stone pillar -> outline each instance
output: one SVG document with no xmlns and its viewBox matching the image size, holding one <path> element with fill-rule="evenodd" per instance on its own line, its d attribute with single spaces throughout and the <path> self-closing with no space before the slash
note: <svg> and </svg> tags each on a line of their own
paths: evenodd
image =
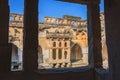
<svg viewBox="0 0 120 80">
<path fill-rule="evenodd" d="M 64 61 L 65 60 L 64 49 L 63 47 L 62 52 L 62 60 Z"/>
<path fill-rule="evenodd" d="M 58 61 L 59 57 L 58 52 L 58 48 L 56 48 L 56 63 Z"/>
<path fill-rule="evenodd" d="M 71 63 L 67 63 L 67 66 L 68 68 L 71 67 Z"/>
<path fill-rule="evenodd" d="M 102 49 L 101 38 L 101 33 L 100 18 L 99 4 L 99 0 L 98 1 L 98 3 L 94 3 L 94 1 L 88 4 L 87 6 L 88 12 L 87 11 L 88 16 L 87 14 L 88 20 L 88 40 L 89 52 L 88 50 L 89 54 L 89 64 L 95 67 L 96 68 L 102 68 L 102 51 L 101 53 Z"/>
<path fill-rule="evenodd" d="M 88 47 L 83 47 L 82 50 L 82 55 L 83 55 L 82 59 L 83 63 L 88 64 Z"/>
<path fill-rule="evenodd" d="M 53 64 L 50 63 L 49 66 L 51 68 L 53 68 Z"/>
<path fill-rule="evenodd" d="M 106 27 L 105 25 L 106 30 L 105 28 L 106 32 L 106 41 L 108 52 L 109 69 L 110 77 L 109 75 L 109 80 L 120 80 L 120 61 L 119 63 L 120 59 L 120 0 L 104 0 L 105 4 L 105 23 Z"/>
<path fill-rule="evenodd" d="M 61 43 L 61 47 L 64 48 L 64 38 Z"/>
<path fill-rule="evenodd" d="M 10 71 L 11 65 L 11 53 L 12 51 L 11 52 L 10 49 L 11 48 L 11 50 L 13 49 L 9 46 L 8 41 L 8 36 L 9 32 L 8 34 L 9 30 L 9 9 L 8 0 L 0 0 L 0 72 L 6 72 Z"/>
<path fill-rule="evenodd" d="M 65 67 L 65 59 L 64 48 L 62 50 L 62 62 L 63 62 L 61 66 L 62 68 Z"/>
<path fill-rule="evenodd" d="M 49 44 L 50 42 L 49 53 L 49 62 L 51 65 L 51 61 L 53 60 L 53 51 L 52 53 L 53 49 L 53 43 L 51 39 L 50 41 Z"/>
<path fill-rule="evenodd" d="M 65 63 L 63 62 L 61 66 L 63 69 L 65 67 Z"/>
<path fill-rule="evenodd" d="M 67 51 L 67 58 L 69 61 L 70 63 L 70 55 L 71 57 L 70 52 L 70 47 Z"/>
<path fill-rule="evenodd" d="M 23 42 L 23 67 L 24 71 L 29 72 L 30 70 L 30 72 L 38 69 L 38 0 L 25 0 L 25 2 L 24 7 L 25 5 L 24 12 L 24 27 Z"/>
<path fill-rule="evenodd" d="M 51 47 L 49 50 L 50 51 L 49 54 L 49 61 L 51 62 L 53 60 L 52 49 Z"/>
<path fill-rule="evenodd" d="M 59 43 L 56 39 L 56 62 L 57 62 L 59 58 L 58 52 L 59 48 L 58 50 L 59 44 Z"/>
<path fill-rule="evenodd" d="M 71 56 L 70 47 L 67 52 L 67 59 L 69 62 L 67 65 L 67 67 L 71 67 L 71 61 L 70 60 Z"/>
<path fill-rule="evenodd" d="M 70 41 L 71 40 L 67 41 L 67 45 L 68 49 L 67 54 L 67 58 L 69 61 L 70 63 L 71 53 L 70 45 Z"/>
<path fill-rule="evenodd" d="M 50 41 L 50 45 L 51 44 L 49 50 L 49 67 L 52 68 L 53 68 L 53 64 L 51 62 L 53 61 L 53 57 L 52 48 L 53 47 L 51 43 L 53 42 Z"/>
<path fill-rule="evenodd" d="M 55 68 L 59 68 L 60 64 L 58 63 L 57 62 Z"/>
</svg>

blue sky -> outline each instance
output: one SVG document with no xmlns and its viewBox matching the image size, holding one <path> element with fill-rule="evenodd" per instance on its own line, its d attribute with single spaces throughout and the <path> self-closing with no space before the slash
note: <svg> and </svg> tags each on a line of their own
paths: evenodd
<svg viewBox="0 0 120 80">
<path fill-rule="evenodd" d="M 86 6 L 84 5 L 69 3 L 56 1 L 54 0 L 39 0 L 39 20 L 40 22 L 43 21 L 44 16 L 59 17 L 61 18 L 63 15 L 69 15 L 82 17 L 82 19 L 86 19 L 86 12 L 87 14 Z M 23 14 L 24 6 L 24 0 L 9 0 L 10 9 L 10 13 L 16 13 Z M 104 11 L 103 4 L 103 0 L 101 0 L 100 9 L 101 13 L 102 12 Z"/>
</svg>

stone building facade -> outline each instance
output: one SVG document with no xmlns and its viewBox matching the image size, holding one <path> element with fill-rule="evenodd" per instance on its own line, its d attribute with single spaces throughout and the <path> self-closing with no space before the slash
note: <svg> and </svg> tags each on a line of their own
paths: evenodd
<svg viewBox="0 0 120 80">
<path fill-rule="evenodd" d="M 46 17 L 44 18 L 44 22 L 41 22 L 37 25 L 39 25 L 39 30 L 38 28 L 39 33 L 38 35 L 39 39 L 38 54 L 38 58 L 39 68 L 57 68 L 74 67 L 84 66 L 88 65 L 88 49 L 87 25 L 87 20 L 82 20 L 81 17 L 72 16 L 66 15 L 64 15 L 63 18 Z M 19 49 L 20 52 L 21 50 L 21 54 L 22 56 L 23 42 L 23 15 L 19 14 L 10 14 L 10 19 L 9 26 L 10 24 L 9 33 L 9 38 L 10 42 L 15 44 Z M 103 55 L 104 60 L 107 60 L 107 55 L 105 44 L 105 35 L 104 30 L 105 32 L 104 25 L 104 15 L 102 12 L 100 15 L 102 29 L 101 34 L 102 32 L 102 42 L 104 50 L 103 49 L 104 57 Z M 108 63 L 105 63 L 105 67 L 106 65 Z"/>
</svg>

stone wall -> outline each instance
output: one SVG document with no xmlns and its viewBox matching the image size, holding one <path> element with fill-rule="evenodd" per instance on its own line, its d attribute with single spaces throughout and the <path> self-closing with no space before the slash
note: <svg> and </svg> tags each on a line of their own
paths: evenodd
<svg viewBox="0 0 120 80">
<path fill-rule="evenodd" d="M 55 41 L 54 40 L 58 42 L 63 41 L 69 41 L 70 45 L 69 49 L 70 51 L 70 58 L 69 63 L 72 65 L 68 67 L 73 67 L 74 64 L 74 67 L 86 65 L 88 64 L 88 46 L 87 25 L 87 21 L 85 20 L 81 20 L 81 17 L 70 16 L 68 15 L 64 15 L 63 18 L 46 17 L 44 18 L 44 22 L 39 23 L 39 46 L 41 47 L 42 51 L 43 52 L 39 52 L 42 56 L 40 57 L 42 61 L 43 62 L 39 61 L 39 65 L 41 66 L 41 65 L 45 67 L 45 68 L 49 68 L 51 64 L 50 60 L 49 60 L 51 55 L 50 54 L 50 50 L 52 43 L 51 45 L 51 41 Z M 10 36 L 10 42 L 13 43 L 22 50 L 23 46 L 22 41 L 23 43 L 23 20 L 23 16 L 18 14 L 11 14 L 12 18 L 10 21 L 10 30 L 9 28 Z M 104 48 L 105 42 L 105 38 L 104 19 L 104 15 L 105 14 L 101 13 L 101 17 L 102 35 L 103 50 L 103 53 L 105 53 L 103 57 L 103 58 L 106 62 L 107 59 L 106 50 L 106 48 Z M 82 54 L 82 58 L 78 60 L 81 60 L 79 61 L 73 62 L 73 65 L 71 62 L 72 57 L 74 57 L 78 55 L 71 56 L 73 52 L 74 55 L 75 53 L 76 52 L 80 52 L 75 54 Z M 74 48 L 73 48 L 76 44 L 80 46 L 81 52 L 77 51 L 77 49 L 74 53 Z M 63 59 L 61 63 L 59 64 L 63 63 L 64 61 Z M 58 63 L 58 60 L 56 60 L 56 63 Z"/>
</svg>

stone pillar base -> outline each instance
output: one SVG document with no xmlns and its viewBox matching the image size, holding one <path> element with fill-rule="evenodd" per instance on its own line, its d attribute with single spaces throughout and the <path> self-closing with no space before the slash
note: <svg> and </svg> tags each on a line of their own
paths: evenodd
<svg viewBox="0 0 120 80">
<path fill-rule="evenodd" d="M 62 63 L 61 67 L 64 68 L 65 67 L 65 63 Z"/>
<path fill-rule="evenodd" d="M 88 54 L 86 53 L 84 53 L 83 58 L 82 57 L 83 63 L 89 64 L 88 63 Z"/>
<path fill-rule="evenodd" d="M 67 66 L 68 68 L 71 67 L 71 63 L 67 63 Z"/>
<path fill-rule="evenodd" d="M 60 64 L 58 64 L 60 63 L 56 64 L 55 68 L 59 68 Z"/>
<path fill-rule="evenodd" d="M 53 68 L 53 64 L 49 64 L 49 67 L 52 68 Z"/>
</svg>

